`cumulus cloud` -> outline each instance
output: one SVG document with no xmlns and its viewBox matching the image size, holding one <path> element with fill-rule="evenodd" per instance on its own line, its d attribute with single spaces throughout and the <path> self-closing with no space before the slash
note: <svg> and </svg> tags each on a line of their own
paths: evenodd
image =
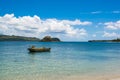
<svg viewBox="0 0 120 80">
<path fill-rule="evenodd" d="M 114 32 L 110 33 L 108 32 L 104 32 L 103 37 L 120 37 L 120 34 L 118 34 Z"/>
<path fill-rule="evenodd" d="M 81 21 L 77 19 L 72 21 L 70 20 L 60 20 L 53 18 L 55 19 L 46 19 L 44 20 L 39 17 L 40 16 L 35 15 L 31 17 L 31 16 L 15 17 L 14 14 L 7 14 L 3 16 L 0 16 L 0 33 L 3 34 L 12 35 L 27 36 L 32 36 L 39 37 L 47 35 L 58 36 L 59 36 L 76 37 L 74 36 L 79 37 L 79 38 L 84 36 L 88 34 L 87 33 L 85 29 L 76 27 L 74 26 L 81 26 L 81 25 L 83 26 L 92 24 L 91 22 L 87 21 L 81 22 Z"/>
<path fill-rule="evenodd" d="M 104 24 L 107 29 L 116 30 L 120 29 L 120 20 L 119 20 L 115 22 L 108 22 L 104 23 Z"/>
</svg>

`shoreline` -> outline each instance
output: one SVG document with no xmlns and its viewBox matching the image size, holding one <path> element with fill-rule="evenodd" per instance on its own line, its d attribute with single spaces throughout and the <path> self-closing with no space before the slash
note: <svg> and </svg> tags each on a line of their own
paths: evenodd
<svg viewBox="0 0 120 80">
<path fill-rule="evenodd" d="M 35 75 L 30 76 L 32 75 L 15 75 L 15 77 L 13 76 L 6 77 L 2 78 L 1 76 L 1 80 L 9 80 L 7 79 L 12 80 L 57 80 L 55 79 L 60 80 L 120 80 L 120 75 L 116 74 L 112 74 L 108 75 L 110 74 L 105 75 L 107 74 L 103 75 L 105 74 L 99 75 L 95 74 L 97 75 L 44 75 L 40 74 L 42 75 L 37 74 Z"/>
</svg>

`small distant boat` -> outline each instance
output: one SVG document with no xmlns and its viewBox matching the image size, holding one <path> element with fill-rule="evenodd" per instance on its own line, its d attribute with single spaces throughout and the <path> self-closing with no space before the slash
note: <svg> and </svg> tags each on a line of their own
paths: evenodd
<svg viewBox="0 0 120 80">
<path fill-rule="evenodd" d="M 31 46 L 33 47 L 27 49 L 31 52 L 50 52 L 51 48 L 44 48 L 46 47 L 36 48 L 35 46 Z"/>
</svg>

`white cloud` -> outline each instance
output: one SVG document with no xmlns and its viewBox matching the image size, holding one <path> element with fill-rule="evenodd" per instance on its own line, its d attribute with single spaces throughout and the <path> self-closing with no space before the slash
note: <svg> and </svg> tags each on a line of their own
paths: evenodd
<svg viewBox="0 0 120 80">
<path fill-rule="evenodd" d="M 108 29 L 115 30 L 120 29 L 120 20 L 119 20 L 115 22 L 108 22 L 104 23 L 105 27 Z"/>
<path fill-rule="evenodd" d="M 94 11 L 96 12 L 91 12 L 91 14 L 99 14 L 103 12 L 101 11 Z"/>
<path fill-rule="evenodd" d="M 96 34 L 93 34 L 92 37 L 96 37 Z"/>
<path fill-rule="evenodd" d="M 120 12 L 120 11 L 114 11 L 111 13 L 114 13 L 119 14 Z"/>
<path fill-rule="evenodd" d="M 81 21 L 77 19 L 72 21 L 70 20 L 63 20 L 53 19 L 49 19 L 43 20 L 39 18 L 41 17 L 36 16 L 36 15 L 32 17 L 31 16 L 15 17 L 14 14 L 7 14 L 3 16 L 0 16 L 0 33 L 10 35 L 28 36 L 32 36 L 39 37 L 47 35 L 58 36 L 64 36 L 71 37 L 75 37 L 75 36 L 80 38 L 86 35 L 87 35 L 87 34 L 86 30 L 82 28 L 79 28 L 73 27 L 79 25 L 79 26 L 83 25 L 82 26 L 93 24 L 92 23 L 87 21 L 81 22 Z"/>
<path fill-rule="evenodd" d="M 114 32 L 110 33 L 108 32 L 104 32 L 103 37 L 112 37 L 117 38 L 115 37 L 120 37 L 120 34 L 118 34 Z"/>
</svg>

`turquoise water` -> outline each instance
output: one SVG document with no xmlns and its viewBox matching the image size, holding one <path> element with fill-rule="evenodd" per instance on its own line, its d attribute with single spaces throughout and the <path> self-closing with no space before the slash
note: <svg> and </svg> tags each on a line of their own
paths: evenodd
<svg viewBox="0 0 120 80">
<path fill-rule="evenodd" d="M 58 75 L 60 76 L 67 75 L 65 76 L 76 75 L 85 75 L 104 74 L 116 74 L 120 73 L 120 68 L 119 70 L 120 62 L 120 43 L 104 43 L 96 42 L 98 43 L 80 42 L 17 42 L 13 41 L 9 42 L 5 41 L 7 42 L 0 42 L 0 80 L 28 80 L 24 77 L 28 76 L 32 77 L 33 76 L 43 76 L 44 78 L 51 75 L 52 76 Z M 27 48 L 32 45 L 34 45 L 37 47 L 45 46 L 46 47 L 51 47 L 51 52 L 35 53 L 33 54 L 28 52 Z M 49 80 L 47 79 L 42 79 L 45 80 Z"/>
</svg>

